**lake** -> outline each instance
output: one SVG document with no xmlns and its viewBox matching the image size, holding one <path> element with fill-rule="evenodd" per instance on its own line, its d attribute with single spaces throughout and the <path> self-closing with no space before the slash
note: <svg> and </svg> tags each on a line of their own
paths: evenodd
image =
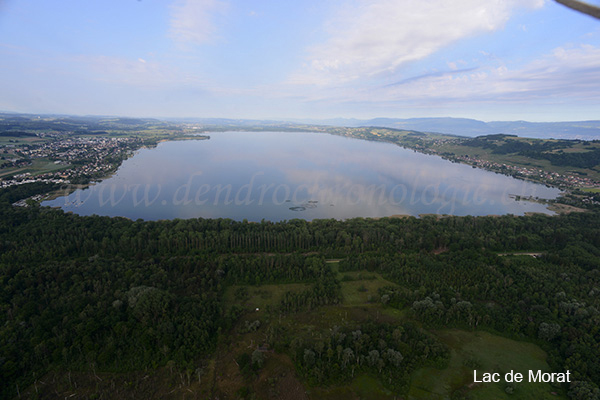
<svg viewBox="0 0 600 400">
<path fill-rule="evenodd" d="M 551 213 L 543 204 L 521 200 L 530 196 L 546 199 L 557 198 L 559 190 L 445 160 L 438 157 L 419 153 L 387 143 L 373 142 L 321 133 L 256 132 L 209 133 L 210 139 L 163 142 L 154 148 L 141 150 L 124 162 L 113 176 L 84 189 L 42 204 L 84 215 L 123 216 L 132 219 L 153 220 L 183 218 L 227 218 L 254 221 L 268 220 L 276 221 L 300 218 L 308 220 L 325 218 L 346 219 L 356 217 L 380 217 L 396 215 L 444 214 L 477 216 L 507 214 L 522 215 L 527 212 Z"/>
</svg>

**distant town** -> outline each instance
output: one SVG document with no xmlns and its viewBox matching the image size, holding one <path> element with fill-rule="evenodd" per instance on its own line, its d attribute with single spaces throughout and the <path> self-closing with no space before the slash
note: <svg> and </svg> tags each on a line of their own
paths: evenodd
<svg viewBox="0 0 600 400">
<path fill-rule="evenodd" d="M 2 145 L 2 160 L 6 161 L 0 166 L 0 172 L 16 170 L 16 171 L 31 168 L 31 171 L 17 173 L 10 175 L 3 174 L 3 178 L 0 182 L 0 188 L 21 184 L 37 182 L 56 183 L 86 183 L 94 179 L 104 177 L 116 169 L 122 160 L 133 154 L 133 151 L 141 146 L 141 140 L 137 138 L 78 137 L 70 137 L 65 135 L 47 134 L 42 133 L 38 137 L 51 139 L 40 143 L 29 143 L 18 145 L 12 144 Z M 35 166 L 36 160 L 45 160 L 44 165 L 36 169 Z"/>
</svg>

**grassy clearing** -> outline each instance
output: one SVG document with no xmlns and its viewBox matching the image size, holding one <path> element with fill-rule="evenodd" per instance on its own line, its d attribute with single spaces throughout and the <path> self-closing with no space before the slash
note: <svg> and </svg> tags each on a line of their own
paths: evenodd
<svg viewBox="0 0 600 400">
<path fill-rule="evenodd" d="M 358 394 L 361 399 L 377 400 L 382 399 L 390 399 L 394 397 L 392 392 L 383 387 L 378 379 L 374 377 L 369 375 L 363 374 L 354 379 L 351 385 L 352 389 Z"/>
<path fill-rule="evenodd" d="M 54 162 L 44 158 L 42 158 L 33 160 L 33 164 L 31 167 L 33 170 L 32 174 L 42 174 L 70 168 L 72 166 L 69 164 L 55 164 Z"/>
<path fill-rule="evenodd" d="M 327 388 L 314 388 L 309 391 L 309 397 L 315 400 L 319 399 L 330 400 L 347 400 L 351 399 L 372 400 L 388 400 L 397 399 L 398 397 L 384 387 L 377 378 L 367 374 L 361 374 L 354 379 L 351 383 L 345 386 L 334 386 Z"/>
<path fill-rule="evenodd" d="M 573 212 L 587 212 L 588 210 L 581 208 L 565 204 L 559 203 L 553 203 L 548 206 L 548 210 L 555 212 L 559 214 L 567 214 Z"/>
<path fill-rule="evenodd" d="M 392 309 L 383 309 L 380 304 L 365 304 L 361 305 L 347 305 L 323 306 L 310 312 L 305 312 L 288 315 L 281 319 L 281 323 L 292 331 L 301 336 L 311 336 L 316 332 L 328 330 L 335 326 L 346 327 L 354 329 L 358 328 L 363 323 L 367 321 L 375 321 L 393 324 L 405 319 L 405 314 L 398 310 L 394 313 L 388 313 L 387 311 Z"/>
<path fill-rule="evenodd" d="M 328 260 L 327 262 L 334 273 L 337 273 L 337 278 L 341 283 L 341 290 L 343 298 L 343 304 L 347 306 L 367 304 L 379 301 L 378 289 L 388 286 L 397 286 L 396 284 L 383 278 L 380 274 L 364 270 L 362 271 L 357 271 L 339 272 L 339 260 Z"/>
<path fill-rule="evenodd" d="M 345 305 L 356 305 L 365 304 L 373 302 L 379 302 L 378 289 L 388 286 L 397 286 L 393 283 L 386 280 L 379 274 L 366 271 L 354 271 L 350 272 L 338 273 L 338 277 L 341 281 L 341 289 Z"/>
<path fill-rule="evenodd" d="M 388 307 L 381 310 L 381 314 L 390 318 L 397 320 L 405 320 L 409 318 L 409 308 L 405 308 L 401 310 L 400 310 L 396 308 Z"/>
<path fill-rule="evenodd" d="M 287 291 L 296 292 L 300 292 L 309 288 L 311 284 L 301 283 L 295 284 L 278 284 L 254 286 L 236 285 L 228 287 L 224 295 L 224 303 L 227 310 L 235 304 L 243 307 L 248 310 L 263 309 L 268 305 L 273 306 L 277 305 Z M 248 296 L 240 297 L 240 289 L 246 292 Z"/>
<path fill-rule="evenodd" d="M 451 358 L 448 367 L 442 370 L 431 368 L 423 368 L 414 373 L 408 399 L 442 399 L 449 398 L 453 391 L 463 388 L 467 391 L 469 399 L 548 399 L 567 398 L 561 395 L 561 389 L 553 387 L 549 384 L 542 384 L 525 382 L 514 384 L 514 392 L 510 396 L 505 390 L 507 386 L 503 379 L 504 374 L 512 370 L 523 373 L 526 377 L 529 370 L 537 370 L 550 371 L 544 351 L 534 344 L 515 341 L 485 332 L 468 332 L 454 329 L 436 333 L 440 340 L 451 348 Z M 500 372 L 502 377 L 502 382 L 473 384 L 473 372 L 475 368 L 479 373 L 490 372 Z"/>
<path fill-rule="evenodd" d="M 37 137 L 20 137 L 4 136 L 0 136 L 0 145 L 14 145 L 33 144 L 31 143 L 39 144 L 48 141 L 48 139 Z"/>
<path fill-rule="evenodd" d="M 376 320 L 394 323 L 405 318 L 405 311 L 388 308 L 383 308 L 379 301 L 378 289 L 387 286 L 395 286 L 392 282 L 385 280 L 380 274 L 363 271 L 356 271 L 339 273 L 337 269 L 337 260 L 330 260 L 329 265 L 341 281 L 341 288 L 343 302 L 339 305 L 322 306 L 315 310 L 277 316 L 277 321 L 291 331 L 301 336 L 306 335 L 310 336 L 315 332 L 329 329 L 334 326 L 354 326 L 368 320 Z M 235 304 L 243 307 L 248 312 L 242 320 L 262 319 L 265 315 L 264 310 L 268 305 L 273 309 L 277 306 L 285 293 L 289 291 L 298 293 L 310 288 L 312 284 L 297 283 L 295 284 L 280 284 L 253 286 L 245 285 L 237 285 L 228 287 L 224 295 L 224 303 L 226 310 Z"/>
<path fill-rule="evenodd" d="M 11 175 L 14 175 L 26 173 L 30 173 L 35 176 L 36 175 L 63 170 L 70 168 L 72 166 L 69 164 L 56 164 L 52 161 L 45 158 L 41 158 L 39 159 L 34 159 L 32 165 L 21 168 L 9 168 L 4 170 L 0 173 L 0 177 Z"/>
</svg>

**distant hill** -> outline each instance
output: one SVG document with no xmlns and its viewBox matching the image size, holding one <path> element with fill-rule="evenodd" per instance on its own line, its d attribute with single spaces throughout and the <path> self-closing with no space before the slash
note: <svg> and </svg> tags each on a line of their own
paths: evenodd
<svg viewBox="0 0 600 400">
<path fill-rule="evenodd" d="M 600 140 L 600 121 L 596 120 L 594 121 L 555 122 L 541 123 L 535 123 L 523 121 L 507 122 L 491 122 L 487 124 L 498 132 L 513 134 L 523 137 L 554 138 L 571 139 Z"/>
<path fill-rule="evenodd" d="M 149 127 L 175 129 L 174 123 L 183 123 L 227 127 L 234 129 L 251 126 L 276 127 L 288 126 L 292 127 L 296 124 L 308 124 L 353 127 L 381 127 L 424 132 L 431 132 L 471 137 L 495 134 L 510 134 L 522 137 L 568 139 L 600 140 L 600 120 L 563 122 L 492 121 L 488 122 L 473 119 L 448 117 L 399 119 L 395 118 L 378 118 L 366 120 L 341 118 L 320 120 L 314 119 L 262 120 L 211 118 L 131 118 L 111 116 L 80 116 L 58 115 L 41 115 L 0 112 L 0 131 L 52 130 L 63 131 L 91 132 L 112 129 L 127 131 L 141 130 Z"/>
<path fill-rule="evenodd" d="M 273 120 L 264 120 L 242 119 L 214 118 L 163 118 L 164 121 L 179 123 L 193 124 L 197 124 L 205 126 L 224 126 L 239 127 L 258 126 L 263 125 L 267 126 L 278 125 L 290 125 L 290 122 Z"/>
<path fill-rule="evenodd" d="M 105 116 L 83 116 L 31 114 L 21 114 L 0 112 L 0 131 L 5 135 L 14 136 L 15 132 L 24 131 L 47 131 L 70 132 L 81 134 L 104 134 L 106 130 L 134 131 L 147 129 L 151 127 L 176 129 L 174 125 L 157 119 L 147 118 L 136 118 Z"/>
<path fill-rule="evenodd" d="M 498 121 L 486 122 L 472 119 L 443 117 L 444 118 L 413 118 L 409 119 L 377 118 L 368 120 L 346 119 L 335 119 L 310 122 L 331 125 L 338 125 L 354 127 L 365 126 L 373 126 L 449 134 L 472 137 L 493 134 L 513 134 L 522 137 L 549 138 L 571 139 L 600 140 L 600 120 L 592 121 L 557 122 Z"/>
</svg>

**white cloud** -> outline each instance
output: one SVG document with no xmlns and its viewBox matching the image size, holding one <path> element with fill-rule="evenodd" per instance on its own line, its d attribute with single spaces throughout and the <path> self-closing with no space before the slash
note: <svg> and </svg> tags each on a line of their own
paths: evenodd
<svg viewBox="0 0 600 400">
<path fill-rule="evenodd" d="M 471 36 L 501 29 L 518 7 L 541 7 L 545 0 L 430 0 L 426 1 L 410 0 L 357 0 L 357 5 L 341 12 L 337 19 L 328 23 L 330 36 L 326 42 L 315 46 L 309 50 L 309 58 L 304 68 L 289 80 L 294 83 L 305 84 L 337 84 L 376 76 L 381 73 L 392 72 L 405 63 L 422 59 L 458 40 Z"/>
<path fill-rule="evenodd" d="M 169 32 L 170 38 L 180 45 L 184 45 L 191 44 L 195 45 L 207 43 L 215 39 L 217 30 L 214 23 L 214 15 L 223 12 L 227 7 L 226 3 L 218 0 L 176 0 L 171 7 L 170 31 Z"/>
</svg>

